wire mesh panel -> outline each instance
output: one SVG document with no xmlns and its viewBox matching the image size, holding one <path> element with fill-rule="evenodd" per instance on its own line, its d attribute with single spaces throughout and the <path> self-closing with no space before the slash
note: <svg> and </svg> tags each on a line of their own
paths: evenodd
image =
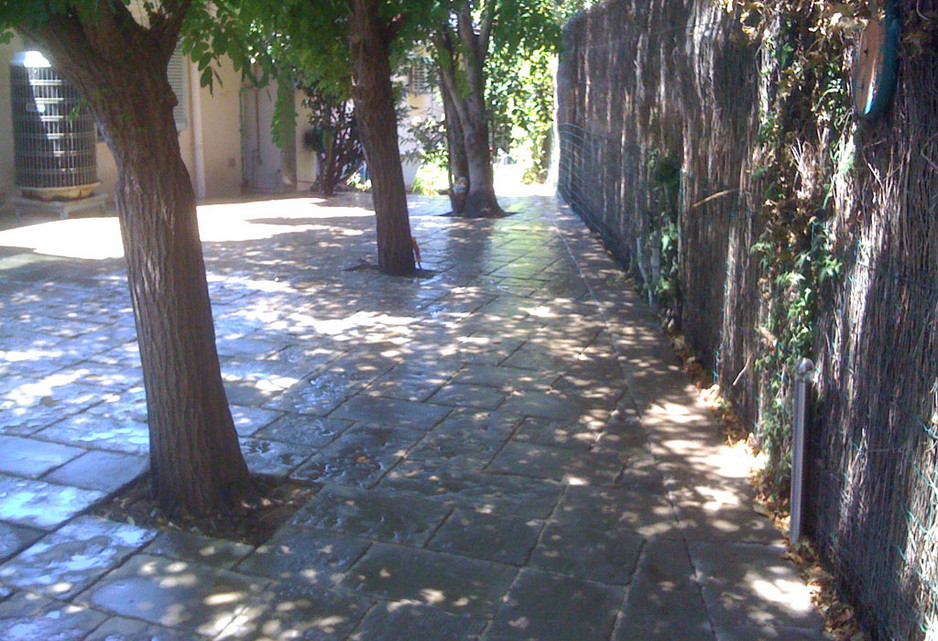
<svg viewBox="0 0 938 641">
<path fill-rule="evenodd" d="M 820 414 L 811 450 L 815 453 L 810 469 L 811 530 L 822 552 L 839 577 L 842 591 L 857 603 L 877 605 L 860 609 L 859 615 L 878 638 L 900 641 L 938 638 L 938 409 L 938 371 L 936 327 L 938 323 L 938 284 L 929 267 L 898 265 L 886 247 L 863 245 L 844 252 L 853 255 L 849 276 L 827 321 L 819 376 Z"/>
<path fill-rule="evenodd" d="M 77 90 L 66 82 L 38 52 L 24 52 L 16 55 L 10 65 L 10 75 L 14 136 L 16 186 L 29 190 L 66 189 L 94 184 L 97 180 L 96 155 L 96 135 L 94 121 L 88 109 L 84 108 Z"/>
<path fill-rule="evenodd" d="M 823 252 L 800 254 L 805 262 L 774 271 L 765 258 L 789 259 L 759 248 L 774 244 L 796 256 L 794 240 L 816 248 L 826 243 L 838 276 L 811 282 L 818 306 L 807 343 L 818 366 L 817 397 L 809 428 L 806 527 L 873 641 L 938 641 L 938 259 L 938 49 L 931 47 L 905 59 L 894 105 L 881 124 L 858 126 L 845 114 L 837 125 L 836 161 L 810 162 L 806 150 L 817 148 L 821 121 L 785 131 L 784 145 L 798 166 L 797 180 L 778 193 L 766 160 L 776 152 L 761 139 L 779 114 L 777 78 L 792 72 L 770 48 L 747 49 L 723 4 L 705 0 L 609 0 L 579 14 L 566 25 L 558 70 L 559 192 L 648 290 L 660 284 L 655 267 L 667 232 L 677 230 L 680 322 L 684 337 L 756 434 L 774 419 L 783 446 L 788 373 L 778 364 L 793 353 L 793 341 L 777 337 L 779 323 L 791 322 L 797 290 L 788 285 L 824 263 Z M 763 3 L 784 47 L 801 47 L 783 3 Z M 794 235 L 798 195 L 810 185 L 821 186 L 820 197 L 804 196 L 812 222 Z M 895 0 L 900 14 L 921 17 L 920 1 Z M 806 33 L 815 29 L 814 15 L 798 14 Z M 670 192 L 669 157 L 679 190 Z M 661 214 L 677 209 L 677 220 Z"/>
</svg>

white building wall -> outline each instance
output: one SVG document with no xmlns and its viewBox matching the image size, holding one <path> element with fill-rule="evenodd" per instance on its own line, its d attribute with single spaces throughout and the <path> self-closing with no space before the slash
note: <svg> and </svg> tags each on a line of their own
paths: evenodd
<svg viewBox="0 0 938 641">
<path fill-rule="evenodd" d="M 240 194 L 242 189 L 240 99 L 241 76 L 227 61 L 217 70 L 221 79 L 221 83 L 216 79 L 214 89 L 202 88 L 201 92 L 202 118 L 207 197 L 212 198 L 228 197 Z M 190 126 L 190 131 L 182 132 L 180 142 L 184 151 L 183 156 L 192 174 L 194 148 L 193 133 Z"/>
<path fill-rule="evenodd" d="M 228 62 L 217 69 L 222 82 L 217 79 L 213 89 L 202 88 L 200 92 L 204 146 L 204 158 L 206 193 L 207 198 L 222 198 L 240 195 L 242 186 L 241 131 L 239 94 L 241 85 L 240 75 Z M 16 52 L 24 49 L 23 39 L 16 36 L 10 44 L 0 44 L 0 211 L 8 211 L 11 198 L 16 197 L 9 68 L 9 63 Z M 101 185 L 97 191 L 108 195 L 112 198 L 117 179 L 117 168 L 113 156 L 104 141 L 97 144 L 97 174 Z M 178 134 L 181 154 L 195 185 L 195 139 L 192 126 L 193 120 L 190 114 L 187 127 Z M 187 90 L 185 99 L 189 101 L 191 115 L 192 99 Z"/>
<path fill-rule="evenodd" d="M 15 194 L 15 177 L 11 101 L 10 90 L 9 63 L 15 53 L 23 48 L 23 43 L 19 37 L 15 37 L 11 43 L 5 44 L 0 44 L 0 212 L 4 212 L 10 200 Z"/>
<path fill-rule="evenodd" d="M 295 134 L 296 166 L 296 173 L 297 181 L 296 188 L 298 192 L 309 191 L 318 176 L 318 167 L 317 154 L 313 150 L 304 148 L 304 134 L 313 127 L 308 123 L 309 115 L 308 111 L 303 105 L 305 95 L 302 91 L 298 91 L 296 97 L 296 111 L 298 115 Z"/>
<path fill-rule="evenodd" d="M 278 175 L 281 160 L 270 139 L 270 123 L 276 86 L 259 90 L 256 102 L 243 93 L 241 77 L 229 62 L 218 68 L 220 80 L 216 79 L 213 89 L 201 88 L 198 100 L 193 101 L 189 82 L 184 99 L 191 105 L 188 124 L 179 134 L 180 151 L 195 186 L 199 183 L 195 174 L 197 166 L 204 166 L 206 198 L 215 199 L 239 196 L 245 189 L 282 191 L 283 184 L 271 185 L 264 189 L 258 184 L 251 185 L 251 178 L 259 167 L 253 167 L 258 143 L 263 157 L 263 168 Z M 0 212 L 10 210 L 10 201 L 16 194 L 12 123 L 9 83 L 9 63 L 15 53 L 24 49 L 23 39 L 16 37 L 9 44 L 0 44 Z M 302 106 L 303 92 L 297 92 L 296 107 L 298 115 L 295 136 L 297 191 L 307 191 L 317 178 L 317 155 L 303 146 L 303 135 L 309 128 L 306 111 Z M 402 154 L 415 146 L 407 133 L 409 121 L 424 118 L 431 113 L 438 116 L 441 108 L 431 95 L 407 93 L 408 113 L 399 127 Z M 105 142 L 99 142 L 97 148 L 97 174 L 101 184 L 97 191 L 113 197 L 118 171 L 113 157 Z M 195 162 L 197 150 L 192 111 L 194 104 L 201 104 L 202 149 L 203 161 L 200 165 Z M 418 168 L 418 162 L 404 160 L 405 183 L 410 187 Z M 192 74 L 191 65 L 185 65 L 186 74 Z M 256 137 L 253 153 L 251 140 Z"/>
<path fill-rule="evenodd" d="M 442 106 L 432 93 L 415 93 L 408 91 L 406 98 L 406 112 L 398 126 L 399 143 L 402 156 L 402 165 L 405 183 L 408 189 L 412 186 L 417 172 L 420 166 L 420 161 L 411 158 L 406 155 L 416 149 L 417 143 L 409 133 L 411 126 L 430 117 L 439 120 L 443 118 L 443 110 Z"/>
</svg>

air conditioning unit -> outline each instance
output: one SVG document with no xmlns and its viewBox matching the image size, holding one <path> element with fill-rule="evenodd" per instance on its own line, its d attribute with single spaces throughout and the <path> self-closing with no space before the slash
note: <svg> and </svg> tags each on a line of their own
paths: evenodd
<svg viewBox="0 0 938 641">
<path fill-rule="evenodd" d="M 94 120 L 88 109 L 84 107 L 77 90 L 63 79 L 39 51 L 28 51 L 15 54 L 10 64 L 10 74 L 16 184 L 26 198 L 44 200 L 71 200 L 89 197 L 97 186 L 96 133 Z"/>
</svg>

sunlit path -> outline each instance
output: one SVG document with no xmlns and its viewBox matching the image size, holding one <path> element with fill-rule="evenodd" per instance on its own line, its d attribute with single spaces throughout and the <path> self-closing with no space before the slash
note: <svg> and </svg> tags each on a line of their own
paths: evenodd
<svg viewBox="0 0 938 641">
<path fill-rule="evenodd" d="M 0 232 L 0 637 L 16 639 L 163 639 L 485 640 L 822 639 L 822 622 L 771 524 L 753 510 L 746 475 L 656 329 L 656 320 L 593 235 L 550 195 L 514 196 L 506 192 L 502 203 L 512 215 L 495 221 L 446 218 L 446 198 L 413 198 L 413 231 L 420 248 L 424 278 L 391 278 L 374 270 L 374 221 L 365 196 L 351 193 L 334 199 L 294 198 L 202 206 L 200 218 L 222 369 L 246 460 L 254 472 L 311 482 L 317 492 L 272 538 L 258 547 L 106 521 L 83 512 L 147 470 L 148 445 L 145 402 L 116 220 L 71 219 Z"/>
</svg>

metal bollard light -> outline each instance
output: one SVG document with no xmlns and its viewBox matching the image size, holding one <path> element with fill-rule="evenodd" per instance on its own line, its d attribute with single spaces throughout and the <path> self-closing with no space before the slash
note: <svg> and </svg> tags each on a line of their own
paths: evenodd
<svg viewBox="0 0 938 641">
<path fill-rule="evenodd" d="M 815 364 L 809 359 L 805 358 L 798 363 L 795 374 L 795 383 L 793 417 L 792 448 L 791 492 L 790 503 L 790 544 L 796 545 L 800 537 L 802 517 L 804 450 L 807 396 L 807 383 L 813 379 L 815 371 Z"/>
</svg>

